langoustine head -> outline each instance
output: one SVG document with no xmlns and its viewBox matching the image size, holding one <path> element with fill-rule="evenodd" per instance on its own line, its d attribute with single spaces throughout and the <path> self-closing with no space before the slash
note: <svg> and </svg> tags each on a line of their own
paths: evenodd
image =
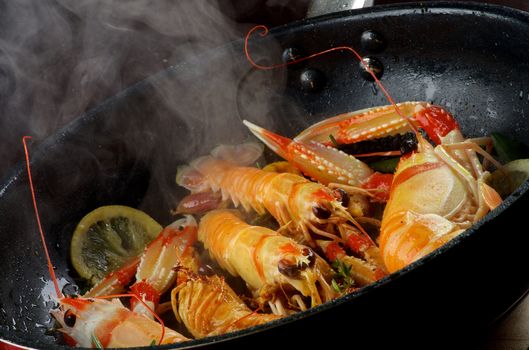
<svg viewBox="0 0 529 350">
<path fill-rule="evenodd" d="M 296 185 L 289 197 L 287 208 L 296 208 L 296 210 L 290 210 L 290 224 L 298 228 L 304 235 L 304 239 L 297 241 L 314 246 L 314 234 L 328 238 L 335 239 L 339 234 L 338 227 L 353 219 L 351 215 L 348 211 L 349 195 L 344 191 L 340 189 L 333 190 L 317 183 L 309 182 L 304 182 Z"/>
<path fill-rule="evenodd" d="M 150 345 L 153 341 L 157 344 L 168 344 L 188 340 L 184 336 L 144 316 L 131 311 L 123 306 L 119 299 L 106 300 L 97 298 L 76 298 L 66 297 L 59 300 L 59 308 L 50 312 L 62 327 L 58 330 L 63 333 L 69 345 L 84 347 L 125 347 Z"/>
</svg>

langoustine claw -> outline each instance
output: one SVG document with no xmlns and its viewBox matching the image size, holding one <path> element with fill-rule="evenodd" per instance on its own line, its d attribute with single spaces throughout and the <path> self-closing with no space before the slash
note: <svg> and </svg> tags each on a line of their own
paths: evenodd
<svg viewBox="0 0 529 350">
<path fill-rule="evenodd" d="M 342 152 L 335 148 L 312 140 L 305 141 L 301 140 L 297 141 L 292 140 L 274 133 L 245 120 L 243 123 L 249 128 L 251 132 L 277 154 L 299 169 L 305 174 L 325 185 L 331 183 L 346 184 L 352 186 L 358 186 L 370 176 L 373 172 L 367 165 L 355 158 Z"/>
<path fill-rule="evenodd" d="M 502 166 L 472 140 L 465 140 L 454 118 L 443 108 L 435 106 L 428 106 L 416 111 L 415 119 L 431 138 L 440 144 L 434 147 L 419 134 L 415 135 L 419 141 L 417 151 L 406 157 L 400 159 L 391 189 L 391 194 L 383 215 L 380 239 L 380 246 L 385 264 L 391 273 L 426 255 L 458 235 L 484 216 L 487 212 L 497 206 L 501 200 L 493 200 L 500 197 L 494 195 L 495 191 L 485 184 L 484 179 L 487 175 L 477 155 L 480 154 L 497 167 Z"/>
<path fill-rule="evenodd" d="M 170 288 L 176 279 L 175 269 L 182 259 L 189 259 L 187 250 L 189 245 L 197 241 L 197 224 L 193 217 L 189 215 L 181 219 L 177 220 L 163 229 L 160 233 L 145 249 L 141 256 L 136 258 L 118 270 L 111 273 L 83 296 L 86 297 L 96 297 L 123 292 L 134 276 L 136 280 L 129 290 L 138 297 L 153 310 L 158 306 L 160 295 Z M 133 311 L 141 313 L 152 319 L 153 314 L 134 298 L 130 303 Z"/>
</svg>

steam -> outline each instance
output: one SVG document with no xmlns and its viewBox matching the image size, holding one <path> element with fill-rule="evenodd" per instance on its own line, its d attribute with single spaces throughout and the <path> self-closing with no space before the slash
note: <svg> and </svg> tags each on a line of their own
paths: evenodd
<svg viewBox="0 0 529 350">
<path fill-rule="evenodd" d="M 18 0 L 0 2 L 0 128 L 2 132 L 1 163 L 0 178 L 6 174 L 10 166 L 22 160 L 20 137 L 26 134 L 33 135 L 36 140 L 45 138 L 78 116 L 129 86 L 153 74 L 185 61 L 194 56 L 242 37 L 251 24 L 240 24 L 225 15 L 237 9 L 222 1 L 222 10 L 216 1 L 206 0 L 179 1 L 165 0 L 138 0 L 122 1 L 100 0 Z M 214 98 L 218 103 L 221 98 L 216 92 L 240 77 L 230 77 L 232 81 L 225 81 L 230 72 L 224 72 L 224 80 L 216 79 L 221 85 L 217 87 L 207 84 L 210 89 L 189 92 L 184 89 L 177 91 L 160 88 L 160 94 L 171 95 L 166 98 L 169 108 L 182 114 L 187 112 L 182 103 L 178 105 L 175 93 L 193 94 L 199 105 L 204 100 Z M 211 104 L 207 102 L 202 108 L 210 108 Z M 223 110 L 217 103 L 216 110 Z"/>
</svg>

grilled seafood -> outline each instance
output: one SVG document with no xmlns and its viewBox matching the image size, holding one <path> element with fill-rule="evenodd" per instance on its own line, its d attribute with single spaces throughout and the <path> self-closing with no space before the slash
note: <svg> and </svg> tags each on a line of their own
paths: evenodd
<svg viewBox="0 0 529 350">
<path fill-rule="evenodd" d="M 442 108 L 421 101 L 395 104 L 373 73 L 369 70 L 393 106 L 376 107 L 331 118 L 309 128 L 292 140 L 272 133 L 248 122 L 244 122 L 257 137 L 317 183 L 312 182 L 286 168 L 277 164 L 264 171 L 246 166 L 254 162 L 263 150 L 257 145 L 221 146 L 177 172 L 177 182 L 192 191 L 176 210 L 180 213 L 205 214 L 198 229 L 195 220 L 189 216 L 170 225 L 146 248 L 143 255 L 110 274 L 83 298 L 64 297 L 60 292 L 48 256 L 48 262 L 60 305 L 53 313 L 71 344 L 85 346 L 131 346 L 173 343 L 188 339 L 167 327 L 154 311 L 162 294 L 177 280 L 176 286 L 171 293 L 171 305 L 175 315 L 195 338 L 221 334 L 271 321 L 307 307 L 306 301 L 315 306 L 374 282 L 386 275 L 386 269 L 394 271 L 427 254 L 459 234 L 500 203 L 502 199 L 485 182 L 488 175 L 478 155 L 500 168 L 499 164 L 480 147 L 486 139 L 465 140 L 452 116 Z M 328 139 L 344 144 L 410 131 L 414 132 L 418 141 L 417 150 L 401 157 L 395 177 L 378 174 L 362 162 L 333 148 Z M 275 314 L 264 314 L 251 310 L 220 276 L 200 272 L 198 256 L 194 245 L 198 238 L 222 268 L 245 281 L 260 309 L 267 307 Z M 371 238 L 347 210 L 351 194 L 368 194 L 373 201 L 388 202 L 382 217 L 381 233 L 378 241 Z M 295 240 L 267 228 L 248 225 L 237 211 L 216 209 L 228 199 L 244 208 L 262 214 L 268 211 Z M 135 271 L 137 276 L 130 295 L 119 294 L 133 278 Z M 117 297 L 132 296 L 131 310 L 125 308 Z M 421 127 L 438 146 L 433 146 L 416 130 Z M 334 269 L 311 249 L 300 241 L 322 252 Z M 33 190 L 28 158 L 28 172 L 33 196 Z M 374 242 L 380 242 L 383 256 Z M 40 229 L 36 203 L 33 198 Z"/>
<path fill-rule="evenodd" d="M 141 256 L 117 271 L 112 273 L 93 288 L 82 298 L 60 298 L 60 308 L 52 313 L 62 326 L 61 330 L 76 346 L 95 346 L 99 344 L 104 347 L 123 347 L 149 345 L 154 341 L 160 344 L 168 344 L 188 340 L 184 336 L 154 321 L 156 315 L 154 311 L 158 305 L 160 295 L 172 285 L 176 278 L 176 266 L 183 261 L 191 269 L 196 269 L 194 254 L 188 247 L 196 241 L 197 227 L 195 220 L 190 216 L 174 222 L 163 230 L 158 237 L 149 244 Z M 125 308 L 117 298 L 110 301 L 97 298 L 113 293 L 118 293 L 123 290 L 132 278 L 134 270 L 136 273 L 136 281 L 131 288 L 132 295 L 131 310 Z"/>
<path fill-rule="evenodd" d="M 198 189 L 210 188 L 214 191 L 221 191 L 223 199 L 230 198 L 236 206 L 240 205 L 247 211 L 252 209 L 261 215 L 268 211 L 291 236 L 298 242 L 315 246 L 311 233 L 327 237 L 333 239 L 337 239 L 337 232 L 330 232 L 321 228 L 330 224 L 338 227 L 348 221 L 354 221 L 343 205 L 348 199 L 347 192 L 338 190 L 332 190 L 322 185 L 310 181 L 301 176 L 289 173 L 279 173 L 264 171 L 256 168 L 240 166 L 234 163 L 236 156 L 219 158 L 218 153 L 214 151 L 212 155 L 199 158 L 188 167 L 179 170 L 177 176 L 177 183 L 191 190 Z M 235 150 L 239 154 L 248 154 L 260 147 L 253 144 L 242 144 Z M 249 157 L 251 163 L 260 156 L 260 152 L 257 156 Z"/>
<path fill-rule="evenodd" d="M 299 135 L 296 139 L 321 139 L 323 134 L 334 133 L 337 140 L 347 143 L 369 138 L 383 136 L 396 132 L 412 130 L 416 132 L 419 148 L 409 156 L 401 157 L 391 188 L 389 199 L 384 211 L 381 230 L 380 245 L 385 265 L 390 272 L 397 270 L 431 252 L 462 232 L 482 217 L 501 202 L 501 198 L 484 182 L 489 173 L 484 170 L 476 154 L 480 154 L 498 168 L 502 166 L 480 147 L 486 139 L 465 140 L 454 118 L 445 109 L 422 102 L 408 102 L 394 106 L 377 107 L 333 118 L 314 125 Z M 416 130 L 417 126 L 421 127 L 438 146 L 434 147 Z M 367 130 L 364 121 L 370 124 Z"/>
<path fill-rule="evenodd" d="M 198 274 L 200 262 L 197 253 L 193 245 L 198 238 L 195 230 L 193 234 L 180 234 L 181 247 L 186 247 L 178 252 L 179 265 L 177 271 L 177 286 L 171 291 L 171 305 L 176 318 L 184 324 L 194 337 L 199 338 L 225 333 L 246 328 L 271 321 L 281 316 L 257 313 L 250 310 L 225 281 L 222 277 L 210 274 Z"/>
<path fill-rule="evenodd" d="M 184 218 L 177 220 L 165 228 L 145 249 L 142 255 L 124 266 L 120 269 L 111 273 L 83 296 L 88 297 L 94 297 L 123 292 L 135 275 L 135 282 L 129 290 L 136 295 L 152 309 L 156 309 L 161 295 L 172 286 L 176 278 L 175 268 L 184 259 L 193 261 L 188 252 L 188 246 L 196 241 L 197 223 L 191 215 Z M 133 298 L 131 304 L 131 310 L 142 313 L 148 317 L 153 318 L 152 313 L 145 309 L 144 305 Z"/>
<path fill-rule="evenodd" d="M 243 123 L 249 128 L 251 132 L 277 154 L 295 166 L 308 176 L 325 185 L 332 184 L 344 184 L 352 186 L 359 186 L 368 179 L 373 172 L 366 164 L 355 158 L 333 147 L 311 140 L 307 142 L 302 140 L 295 141 L 268 131 L 244 119 Z"/>
<path fill-rule="evenodd" d="M 500 164 L 484 151 L 472 140 L 465 140 L 452 116 L 442 108 L 434 106 L 420 107 L 415 111 L 415 117 L 423 125 L 432 139 L 437 140 L 440 144 L 434 148 L 418 133 L 418 149 L 408 157 L 403 157 L 399 163 L 392 186 L 390 198 L 384 211 L 381 230 L 380 245 L 385 264 L 389 271 L 395 271 L 431 252 L 462 232 L 480 219 L 489 211 L 501 203 L 501 199 L 497 193 L 484 182 L 489 172 L 484 170 L 476 154 L 480 154 L 500 168 Z"/>
<path fill-rule="evenodd" d="M 208 276 L 186 273 L 185 281 L 181 282 L 172 292 L 172 303 L 174 312 L 182 321 L 195 338 L 200 338 L 222 334 L 266 323 L 278 319 L 280 315 L 265 314 L 252 311 L 237 295 L 225 281 L 222 277 L 216 275 Z"/>
<path fill-rule="evenodd" d="M 337 116 L 325 119 L 311 126 L 303 131 L 294 138 L 294 142 L 317 142 L 326 145 L 332 146 L 330 135 L 335 139 L 338 144 L 347 144 L 354 143 L 366 140 L 379 138 L 385 136 L 398 134 L 413 130 L 410 126 L 410 121 L 415 126 L 419 125 L 413 116 L 418 108 L 427 108 L 428 102 L 404 102 L 396 104 L 401 115 L 410 117 L 408 121 L 397 114 L 394 105 L 380 106 L 363 109 L 358 111 L 345 113 Z"/>
<path fill-rule="evenodd" d="M 61 325 L 61 330 L 70 345 L 85 347 L 123 347 L 148 346 L 153 344 L 170 344 L 189 340 L 182 335 L 141 314 L 134 312 L 124 307 L 118 299 L 108 300 L 96 298 L 59 298 L 60 308 L 51 313 Z"/>
<path fill-rule="evenodd" d="M 405 266 L 439 247 L 468 228 L 501 202 L 499 195 L 484 182 L 489 172 L 484 170 L 477 155 L 479 153 L 498 168 L 502 166 L 480 147 L 487 139 L 465 140 L 454 118 L 445 109 L 422 102 L 406 102 L 399 104 L 372 108 L 345 114 L 325 120 L 310 127 L 295 137 L 294 142 L 326 142 L 331 134 L 338 143 L 346 144 L 408 131 L 415 132 L 418 143 L 417 150 L 401 158 L 392 183 L 388 201 L 383 215 L 380 239 L 380 247 L 386 268 L 392 272 Z M 422 127 L 437 147 L 431 146 L 417 130 Z"/>
<path fill-rule="evenodd" d="M 249 308 L 237 295 L 225 281 L 222 277 L 215 275 L 198 274 L 199 259 L 193 246 L 197 238 L 196 234 L 180 237 L 186 248 L 186 254 L 180 254 L 177 285 L 171 292 L 171 303 L 173 311 L 178 320 L 182 322 L 195 338 L 199 338 L 221 334 L 250 327 L 277 319 L 281 316 L 252 312 Z"/>
<path fill-rule="evenodd" d="M 315 306 L 332 299 L 335 295 L 329 284 L 330 268 L 326 262 L 318 256 L 308 247 L 302 245 L 267 228 L 247 225 L 238 215 L 236 211 L 224 210 L 216 210 L 205 215 L 200 222 L 198 236 L 199 240 L 203 242 L 205 247 L 220 266 L 234 276 L 240 276 L 257 296 L 261 304 L 268 301 L 274 313 L 285 314 L 284 306 L 279 296 L 290 288 L 311 300 L 311 306 Z"/>
<path fill-rule="evenodd" d="M 42 228 L 35 193 L 31 171 L 29 154 L 26 141 L 32 137 L 24 136 L 22 140 L 25 154 L 29 185 L 37 224 L 51 279 L 53 281 L 59 308 L 50 312 L 61 325 L 60 331 L 64 334 L 68 343 L 73 346 L 98 347 L 128 347 L 154 344 L 166 344 L 188 340 L 187 338 L 175 331 L 165 327 L 163 322 L 154 311 L 137 296 L 120 294 L 101 296 L 95 298 L 77 297 L 65 297 L 60 290 L 48 251 L 44 232 Z M 144 315 L 125 308 L 117 298 L 126 296 L 137 298 L 140 303 L 159 320 L 160 324 Z M 121 288 L 119 274 L 118 272 L 114 277 L 105 279 L 105 283 L 97 292 L 107 289 Z M 127 279 L 137 264 L 137 259 L 123 267 L 122 271 Z M 113 299 L 108 301 L 103 299 Z"/>
<path fill-rule="evenodd" d="M 192 253 L 189 248 L 190 245 L 196 242 L 197 230 L 197 226 L 196 222 L 192 216 L 188 216 L 166 227 L 158 237 L 148 245 L 143 255 L 136 274 L 136 281 L 131 288 L 131 292 L 137 295 L 152 309 L 156 309 L 161 295 L 173 285 L 176 279 L 176 273 L 175 268 L 184 260 L 190 264 L 193 260 Z M 145 313 L 148 316 L 152 315 L 144 309 L 143 304 L 133 299 L 131 302 L 131 307 L 133 311 Z"/>
<path fill-rule="evenodd" d="M 385 266 L 391 272 L 401 268 L 436 249 L 469 227 L 502 201 L 498 194 L 484 182 L 489 173 L 484 170 L 476 154 L 480 154 L 498 168 L 502 166 L 480 147 L 485 139 L 465 140 L 452 116 L 442 108 L 423 102 L 406 102 L 395 105 L 372 108 L 327 119 L 308 128 L 291 141 L 260 128 L 250 123 L 246 123 L 253 133 L 280 155 L 298 165 L 297 159 L 308 159 L 314 163 L 314 159 L 300 156 L 293 156 L 304 144 L 330 148 L 329 134 L 339 143 L 351 143 L 413 130 L 416 134 L 419 148 L 409 156 L 401 158 L 392 184 L 388 202 L 383 214 L 380 243 Z M 432 147 L 417 130 L 420 126 L 438 146 Z M 310 169 L 309 175 L 313 177 L 315 165 L 309 167 L 302 164 L 301 169 Z M 318 164 L 326 161 L 318 159 Z"/>
</svg>

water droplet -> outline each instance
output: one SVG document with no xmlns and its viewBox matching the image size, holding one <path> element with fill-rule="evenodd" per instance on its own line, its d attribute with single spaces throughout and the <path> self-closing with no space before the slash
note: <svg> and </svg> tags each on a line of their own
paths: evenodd
<svg viewBox="0 0 529 350">
<path fill-rule="evenodd" d="M 370 73 L 365 66 L 367 66 L 379 80 L 382 76 L 384 71 L 384 67 L 382 63 L 378 58 L 367 56 L 362 59 L 363 63 L 359 63 L 361 71 L 361 76 L 365 79 L 369 81 L 374 81 L 374 79 Z"/>
<path fill-rule="evenodd" d="M 380 33 L 370 30 L 365 30 L 361 35 L 361 44 L 362 48 L 366 50 L 374 53 L 382 51 L 386 47 L 386 43 L 383 37 Z"/>
<path fill-rule="evenodd" d="M 316 69 L 310 68 L 303 71 L 300 76 L 300 81 L 302 89 L 306 91 L 312 92 L 316 92 L 321 90 L 326 84 L 326 78 L 324 74 L 320 71 Z"/>
<path fill-rule="evenodd" d="M 66 296 L 70 296 L 79 295 L 79 289 L 77 285 L 69 283 L 66 283 L 63 287 L 61 291 Z"/>
<path fill-rule="evenodd" d="M 378 94 L 378 86 L 375 84 L 373 84 L 371 85 L 373 94 L 376 95 Z"/>
<path fill-rule="evenodd" d="M 296 47 L 289 47 L 284 50 L 282 54 L 282 59 L 284 63 L 287 63 L 292 62 L 302 57 L 304 55 L 303 54 L 302 50 Z"/>
<path fill-rule="evenodd" d="M 519 94 L 519 98 L 522 99 L 523 99 L 523 90 L 521 90 Z"/>
</svg>

